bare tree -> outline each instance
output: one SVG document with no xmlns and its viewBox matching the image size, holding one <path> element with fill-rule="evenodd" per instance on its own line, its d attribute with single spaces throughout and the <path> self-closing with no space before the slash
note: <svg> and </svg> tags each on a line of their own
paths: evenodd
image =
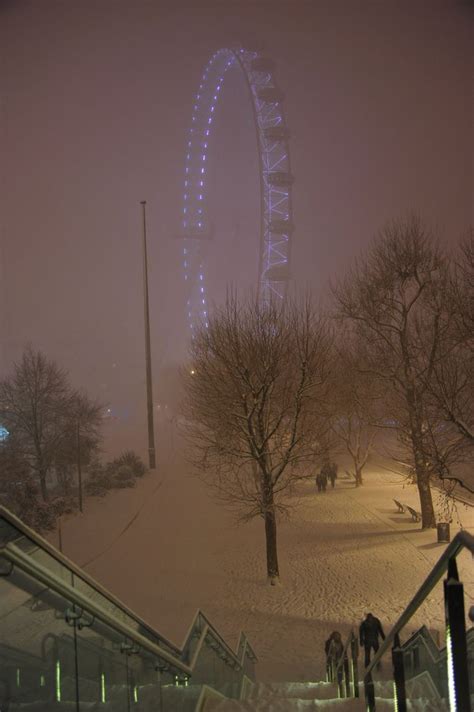
<svg viewBox="0 0 474 712">
<path fill-rule="evenodd" d="M 423 528 L 436 526 L 435 517 L 430 487 L 429 442 L 428 434 L 435 431 L 437 415 L 430 406 L 430 399 L 427 386 L 431 381 L 440 353 L 440 345 L 444 340 L 449 329 L 449 321 L 446 317 L 444 301 L 449 274 L 447 258 L 436 244 L 431 233 L 417 217 L 413 216 L 405 220 L 395 221 L 387 225 L 368 251 L 336 286 L 334 292 L 339 316 L 349 324 L 365 352 L 364 357 L 368 374 L 384 386 L 387 413 L 391 413 L 399 431 L 407 435 L 403 441 L 411 453 L 419 493 Z"/>
<path fill-rule="evenodd" d="M 59 442 L 54 457 L 54 468 L 58 479 L 63 489 L 63 494 L 68 495 L 75 472 L 77 475 L 80 509 L 82 512 L 82 470 L 89 465 L 93 456 L 97 454 L 101 436 L 100 431 L 103 420 L 104 405 L 90 399 L 83 391 L 71 391 L 67 412 L 64 419 L 63 436 Z"/>
<path fill-rule="evenodd" d="M 374 411 L 377 399 L 373 380 L 364 372 L 364 368 L 357 353 L 357 344 L 348 342 L 347 336 L 343 336 L 338 351 L 338 364 L 335 412 L 332 428 L 337 439 L 352 458 L 353 472 L 347 472 L 353 475 L 357 487 L 363 484 L 363 471 L 370 455 L 377 432 L 376 422 L 378 417 Z"/>
<path fill-rule="evenodd" d="M 458 321 L 458 331 L 462 334 L 464 342 L 469 346 L 471 350 L 474 350 L 474 228 L 471 229 L 462 240 L 460 245 L 459 256 L 456 263 L 454 295 L 456 314 Z"/>
<path fill-rule="evenodd" d="M 14 365 L 13 374 L 0 382 L 0 419 L 9 431 L 12 444 L 21 457 L 27 462 L 33 475 L 38 479 L 43 501 L 48 500 L 47 477 L 49 473 L 71 445 L 71 424 L 79 422 L 81 427 L 86 429 L 88 437 L 95 438 L 97 434 L 98 418 L 97 406 L 82 395 L 71 389 L 66 373 L 53 361 L 40 352 L 28 346 L 19 363 Z"/>
<path fill-rule="evenodd" d="M 296 482 L 309 476 L 303 465 L 323 454 L 330 426 L 326 409 L 331 370 L 332 336 L 324 317 L 315 311 L 308 299 L 300 308 L 293 303 L 260 305 L 250 300 L 242 304 L 232 295 L 209 319 L 208 328 L 201 327 L 195 335 L 191 347 L 190 369 L 185 375 L 185 399 L 186 433 L 191 446 L 191 458 L 203 480 L 210 486 L 218 499 L 236 511 L 243 521 L 261 515 L 265 524 L 267 575 L 273 585 L 279 578 L 277 547 L 277 513 L 288 511 L 288 499 Z"/>
<path fill-rule="evenodd" d="M 461 243 L 459 253 L 453 269 L 445 302 L 446 317 L 450 327 L 447 335 L 440 347 L 440 354 L 433 370 L 433 376 L 427 385 L 436 405 L 440 408 L 442 415 L 460 434 L 474 456 L 474 269 L 474 232 L 470 232 Z"/>
</svg>

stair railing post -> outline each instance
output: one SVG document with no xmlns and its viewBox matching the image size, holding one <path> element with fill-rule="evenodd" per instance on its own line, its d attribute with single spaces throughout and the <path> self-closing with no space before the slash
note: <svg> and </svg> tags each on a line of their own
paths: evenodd
<svg viewBox="0 0 474 712">
<path fill-rule="evenodd" d="M 371 672 L 364 677 L 364 686 L 366 705 L 367 712 L 375 712 L 376 708 L 375 703 L 375 694 L 372 674 Z"/>
<path fill-rule="evenodd" d="M 353 689 L 353 696 L 357 698 L 359 697 L 359 691 L 358 668 L 358 641 L 355 635 L 353 634 L 351 642 L 351 665 L 352 669 Z"/>
<path fill-rule="evenodd" d="M 404 655 L 401 649 L 400 640 L 398 633 L 394 637 L 394 643 L 392 649 L 392 658 L 394 681 L 394 692 L 395 712 L 407 712 L 406 690 L 405 685 L 404 660 Z"/>
<path fill-rule="evenodd" d="M 351 684 L 349 668 L 349 660 L 347 654 L 345 654 L 343 664 L 345 684 L 345 697 L 348 698 L 351 696 Z"/>
<path fill-rule="evenodd" d="M 339 698 L 344 698 L 345 696 L 344 672 L 344 667 L 342 664 L 338 669 L 336 675 L 337 673 L 337 681 Z"/>
<path fill-rule="evenodd" d="M 444 591 L 446 626 L 446 653 L 449 699 L 450 710 L 456 710 L 456 712 L 470 712 L 470 701 L 468 663 L 465 621 L 463 585 L 460 581 L 457 568 L 456 560 L 453 556 L 449 561 L 447 577 L 444 581 Z"/>
</svg>

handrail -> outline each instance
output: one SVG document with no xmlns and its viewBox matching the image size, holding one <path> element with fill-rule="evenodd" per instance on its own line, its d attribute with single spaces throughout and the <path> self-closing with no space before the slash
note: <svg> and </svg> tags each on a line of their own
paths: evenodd
<svg viewBox="0 0 474 712">
<path fill-rule="evenodd" d="M 121 621 L 111 615 L 74 587 L 62 580 L 43 566 L 32 560 L 12 542 L 2 549 L 1 555 L 19 567 L 28 574 L 66 598 L 70 602 L 79 604 L 80 608 L 86 610 L 107 625 L 123 634 L 129 639 L 135 642 L 142 648 L 172 665 L 179 668 L 189 676 L 192 672 L 190 668 L 142 635 L 138 633 Z"/>
<path fill-rule="evenodd" d="M 217 641 L 220 642 L 221 646 L 226 649 L 227 652 L 235 658 L 237 657 L 230 647 L 222 637 L 213 624 L 209 620 L 203 612 L 199 610 L 198 615 L 204 620 L 207 625 L 209 630 Z M 239 638 L 239 643 L 237 649 L 239 650 L 240 643 L 240 639 L 243 635 L 245 643 L 245 647 L 243 652 L 247 655 L 250 650 L 252 660 L 256 663 L 257 658 L 250 643 L 248 641 L 244 633 L 241 631 Z"/>
<path fill-rule="evenodd" d="M 142 647 L 165 660 L 179 667 L 188 675 L 192 671 L 181 659 L 198 626 L 198 622 L 201 618 L 207 628 L 206 634 L 210 631 L 219 646 L 235 663 L 242 665 L 247 654 L 254 663 L 258 660 L 251 645 L 242 631 L 240 633 L 237 652 L 233 651 L 203 613 L 198 609 L 181 648 L 166 639 L 111 593 L 41 536 L 25 524 L 6 508 L 0 505 L 0 521 L 2 517 L 22 535 L 29 539 L 34 545 L 44 550 L 54 559 L 65 567 L 97 593 L 118 608 L 154 638 L 155 642 L 124 623 L 119 624 L 126 630 L 126 636 L 134 639 Z M 80 605 L 88 610 L 95 609 L 97 617 L 103 620 L 108 617 L 108 626 L 117 627 L 117 620 L 75 588 L 66 584 L 47 568 L 32 559 L 12 542 L 0 549 L 5 557 L 11 560 L 14 556 L 18 565 L 22 568 L 30 567 L 32 574 L 44 581 L 45 576 L 49 577 L 49 585 L 56 590 L 58 585 L 67 586 L 69 600 L 79 599 L 83 601 Z M 169 648 L 171 653 L 159 647 L 160 643 Z M 144 645 L 142 641 L 148 641 L 149 645 Z M 202 630 L 198 636 L 202 639 Z"/>
<path fill-rule="evenodd" d="M 257 662 L 258 658 L 252 646 L 248 640 L 244 632 L 241 630 L 239 637 L 237 648 L 239 652 L 242 648 L 242 660 L 244 655 L 248 655 L 252 662 Z"/>
<path fill-rule="evenodd" d="M 466 547 L 474 557 L 474 536 L 465 531 L 460 531 L 448 546 L 423 583 L 403 612 L 386 637 L 383 643 L 369 664 L 365 669 L 363 675 L 363 679 L 367 680 L 373 669 L 389 649 L 395 638 L 409 621 L 428 595 L 439 581 L 448 568 L 449 560 L 456 556 Z"/>
<path fill-rule="evenodd" d="M 71 570 L 78 578 L 82 580 L 94 590 L 123 611 L 139 625 L 143 627 L 158 639 L 177 653 L 181 653 L 180 649 L 174 644 L 158 633 L 145 621 L 141 618 L 116 597 L 107 589 L 96 581 L 88 574 L 85 572 L 74 562 L 57 549 L 39 534 L 29 527 L 15 515 L 2 505 L 0 505 L 0 519 L 3 518 L 21 533 L 35 544 L 46 551 L 57 561 Z"/>
<path fill-rule="evenodd" d="M 207 618 L 204 613 L 198 610 L 186 634 L 183 644 L 182 650 L 185 651 L 189 643 L 194 636 L 195 631 L 199 631 L 199 638 L 189 666 L 193 668 L 198 656 L 200 650 L 208 635 L 212 635 L 213 639 L 217 642 L 228 658 L 232 659 L 239 668 L 243 667 L 245 656 L 248 656 L 254 663 L 258 660 L 253 650 L 244 633 L 240 632 L 237 648 L 237 652 L 234 652 Z"/>
<path fill-rule="evenodd" d="M 345 644 L 337 666 L 336 669 L 336 676 L 343 664 L 347 653 L 347 650 L 354 634 L 354 630 L 353 627 L 350 631 Z"/>
</svg>

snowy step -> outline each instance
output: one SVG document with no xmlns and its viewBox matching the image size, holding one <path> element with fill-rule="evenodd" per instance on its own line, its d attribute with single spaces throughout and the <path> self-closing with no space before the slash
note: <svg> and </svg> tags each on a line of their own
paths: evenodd
<svg viewBox="0 0 474 712">
<path fill-rule="evenodd" d="M 277 697 L 305 699 L 333 699 L 338 697 L 337 687 L 332 682 L 299 682 L 277 683 L 256 683 L 253 688 L 250 697 L 253 699 L 257 697 L 262 697 L 266 698 L 273 697 Z"/>
<path fill-rule="evenodd" d="M 311 683 L 293 682 L 290 683 L 257 683 L 246 700 L 235 700 L 225 699 L 209 701 L 205 708 L 205 712 L 308 712 L 312 710 L 331 710 L 343 712 L 362 712 L 364 708 L 363 700 L 345 699 L 337 699 L 337 688 L 334 684 L 326 682 Z"/>
<path fill-rule="evenodd" d="M 339 712 L 363 712 L 365 709 L 364 702 L 359 699 L 318 699 L 314 698 L 304 699 L 300 699 L 295 697 L 287 698 L 280 696 L 268 698 L 253 698 L 241 701 L 235 700 L 229 700 L 213 701 L 211 705 L 206 705 L 205 712 L 309 712 L 313 710 L 321 710 Z M 381 708 L 381 712 L 384 711 L 392 708 Z"/>
<path fill-rule="evenodd" d="M 351 698 L 341 699 L 337 698 L 337 688 L 334 684 L 325 682 L 311 683 L 294 682 L 290 683 L 256 683 L 249 697 L 245 700 L 225 699 L 208 699 L 201 712 L 309 712 L 313 710 L 318 710 L 330 712 L 365 712 L 365 705 L 362 684 L 360 688 L 361 697 L 357 699 Z M 388 681 L 377 681 L 375 684 L 377 712 L 393 712 L 395 708 L 394 701 L 389 697 L 394 685 Z M 420 699 L 408 703 L 408 711 L 413 712 L 439 712 L 445 709 L 425 699 Z"/>
</svg>

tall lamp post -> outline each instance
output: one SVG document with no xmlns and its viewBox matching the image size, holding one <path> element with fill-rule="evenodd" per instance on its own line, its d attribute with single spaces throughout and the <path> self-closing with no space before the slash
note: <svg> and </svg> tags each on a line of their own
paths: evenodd
<svg viewBox="0 0 474 712">
<path fill-rule="evenodd" d="M 145 333 L 146 382 L 147 398 L 148 443 L 149 463 L 149 469 L 156 469 L 156 464 L 155 449 L 154 430 L 153 407 L 152 377 L 151 360 L 150 330 L 149 313 L 148 278 L 147 250 L 146 233 L 146 201 L 141 201 L 143 220 L 143 271 L 144 293 L 144 311 Z"/>
</svg>

